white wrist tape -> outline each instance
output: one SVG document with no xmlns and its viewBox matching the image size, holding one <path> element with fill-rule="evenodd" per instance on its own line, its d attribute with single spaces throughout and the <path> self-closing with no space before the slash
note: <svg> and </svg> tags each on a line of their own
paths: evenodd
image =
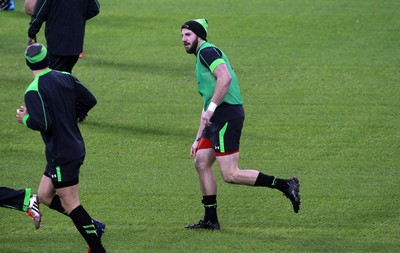
<svg viewBox="0 0 400 253">
<path fill-rule="evenodd" d="M 209 104 L 209 106 L 207 110 L 210 111 L 214 112 L 217 107 L 217 104 L 216 104 L 212 102 Z"/>
</svg>

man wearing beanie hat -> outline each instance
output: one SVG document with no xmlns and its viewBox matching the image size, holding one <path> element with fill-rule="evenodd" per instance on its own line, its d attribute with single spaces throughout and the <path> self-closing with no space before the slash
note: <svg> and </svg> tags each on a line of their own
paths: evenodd
<svg viewBox="0 0 400 253">
<path fill-rule="evenodd" d="M 78 190 L 79 172 L 85 156 L 85 145 L 77 122 L 77 118 L 87 113 L 97 102 L 93 94 L 75 77 L 70 73 L 51 70 L 48 66 L 48 60 L 47 49 L 41 44 L 33 44 L 28 46 L 25 52 L 26 63 L 33 72 L 34 80 L 26 89 L 24 98 L 26 107 L 22 106 L 18 109 L 16 117 L 18 122 L 33 130 L 40 132 L 45 145 L 45 153 L 47 164 L 38 189 L 38 197 L 40 202 L 59 212 L 69 216 L 93 252 L 106 252 L 100 241 L 100 237 L 104 229 L 105 225 L 96 220 L 93 220 L 80 203 Z"/>
<path fill-rule="evenodd" d="M 215 161 L 217 161 L 223 180 L 228 183 L 252 186 L 263 186 L 279 190 L 291 201 L 295 214 L 300 210 L 299 182 L 298 178 L 282 179 L 261 173 L 257 170 L 241 170 L 238 165 L 239 161 L 239 148 L 240 138 L 245 116 L 243 108 L 243 103 L 236 75 L 225 53 L 220 49 L 206 40 L 208 29 L 208 23 L 206 19 L 197 19 L 185 22 L 181 27 L 181 38 L 186 52 L 196 56 L 196 75 L 198 86 L 198 90 L 203 99 L 203 106 L 201 114 L 199 127 L 190 150 L 190 154 L 195 157 L 194 162 L 199 178 L 205 213 L 203 218 L 198 223 L 187 225 L 186 228 L 195 229 L 220 229 L 217 213 L 217 188 L 216 179 L 212 167 Z"/>
<path fill-rule="evenodd" d="M 28 30 L 28 45 L 36 42 L 36 36 L 39 32 L 44 22 L 46 23 L 45 28 L 45 34 L 49 55 L 49 65 L 51 69 L 62 71 L 71 72 L 78 60 L 80 54 L 83 50 L 85 31 L 86 21 L 98 15 L 100 11 L 100 5 L 98 0 L 70 0 L 66 1 L 56 0 L 37 0 L 37 2 L 29 0 L 29 4 L 34 4 L 34 8 Z"/>
</svg>

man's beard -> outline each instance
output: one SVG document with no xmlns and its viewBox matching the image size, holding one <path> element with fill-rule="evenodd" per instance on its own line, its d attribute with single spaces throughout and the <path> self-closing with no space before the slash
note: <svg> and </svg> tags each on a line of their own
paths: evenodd
<svg viewBox="0 0 400 253">
<path fill-rule="evenodd" d="M 197 49 L 198 44 L 198 40 L 195 40 L 188 49 L 185 48 L 188 54 L 195 54 Z"/>
</svg>

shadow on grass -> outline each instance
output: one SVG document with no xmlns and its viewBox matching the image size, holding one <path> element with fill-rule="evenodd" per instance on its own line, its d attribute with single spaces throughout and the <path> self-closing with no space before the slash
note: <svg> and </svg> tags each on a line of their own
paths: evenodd
<svg viewBox="0 0 400 253">
<path fill-rule="evenodd" d="M 180 65 L 174 64 L 169 64 L 150 62 L 147 63 L 143 61 L 136 61 L 122 59 L 116 60 L 110 60 L 103 58 L 99 58 L 96 56 L 94 56 L 90 59 L 84 59 L 87 61 L 84 63 L 88 68 L 95 69 L 104 69 L 111 73 L 113 69 L 116 71 L 133 72 L 146 73 L 159 76 L 161 75 L 165 76 L 169 76 L 183 73 L 187 70 Z"/>
<path fill-rule="evenodd" d="M 187 129 L 179 128 L 175 128 L 171 127 L 167 128 L 165 126 L 157 125 L 142 125 L 136 124 L 129 122 L 124 123 L 120 123 L 112 122 L 114 123 L 104 122 L 97 122 L 91 119 L 81 122 L 80 124 L 90 127 L 102 129 L 105 131 L 110 132 L 116 134 L 120 134 L 136 136 L 164 136 L 173 137 L 179 139 L 186 140 L 192 138 L 193 133 Z"/>
</svg>

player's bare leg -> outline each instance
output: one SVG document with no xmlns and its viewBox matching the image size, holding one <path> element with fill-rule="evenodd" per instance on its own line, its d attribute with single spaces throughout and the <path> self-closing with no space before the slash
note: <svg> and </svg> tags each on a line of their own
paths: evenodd
<svg viewBox="0 0 400 253">
<path fill-rule="evenodd" d="M 280 190 L 292 203 L 294 212 L 298 213 L 301 204 L 299 190 L 300 185 L 298 178 L 281 179 L 261 173 L 256 170 L 241 170 L 238 166 L 239 156 L 239 152 L 233 154 L 225 156 L 217 156 L 217 161 L 219 165 L 222 176 L 225 182 L 234 184 L 238 184 L 252 186 L 263 186 L 271 188 Z"/>
<path fill-rule="evenodd" d="M 100 241 L 101 234 L 97 233 L 104 233 L 105 225 L 96 220 L 93 220 L 80 203 L 79 196 L 79 185 L 77 184 L 70 186 L 55 189 L 50 178 L 46 176 L 43 176 L 38 190 L 39 200 L 44 204 L 70 217 L 81 234 L 93 252 L 106 252 Z"/>
<path fill-rule="evenodd" d="M 215 161 L 215 157 L 214 150 L 210 148 L 211 149 L 202 149 L 197 151 L 196 156 L 194 163 L 199 177 L 200 187 L 203 197 L 202 203 L 204 204 L 205 212 L 204 218 L 195 224 L 190 224 L 186 226 L 186 228 L 195 229 L 199 228 L 202 229 L 218 230 L 220 227 L 217 216 L 216 207 L 217 207 L 216 202 L 217 185 L 215 176 L 213 171 L 212 166 Z"/>
<path fill-rule="evenodd" d="M 196 156 L 194 162 L 198 175 L 200 184 L 200 189 L 203 196 L 212 195 L 216 195 L 217 190 L 217 186 L 215 176 L 213 171 L 212 166 L 215 160 L 214 151 L 213 149 L 202 149 L 196 152 Z"/>
<path fill-rule="evenodd" d="M 42 177 L 41 181 L 39 185 L 38 192 L 39 201 L 47 206 L 50 206 L 52 200 L 56 194 L 55 188 L 54 187 L 52 183 L 50 178 L 46 176 L 42 176 Z"/>
<path fill-rule="evenodd" d="M 237 184 L 248 185 L 253 186 L 260 172 L 256 170 L 240 170 L 238 166 L 239 156 L 239 152 L 224 156 L 217 156 L 217 161 L 224 181 L 228 183 Z"/>
</svg>

